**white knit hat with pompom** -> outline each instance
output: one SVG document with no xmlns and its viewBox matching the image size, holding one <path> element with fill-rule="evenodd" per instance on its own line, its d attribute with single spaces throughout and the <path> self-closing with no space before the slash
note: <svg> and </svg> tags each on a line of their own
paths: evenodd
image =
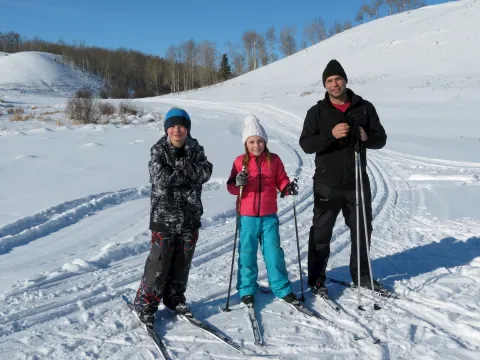
<svg viewBox="0 0 480 360">
<path fill-rule="evenodd" d="M 242 135 L 242 143 L 245 144 L 245 143 L 249 137 L 254 136 L 259 136 L 263 138 L 266 144 L 268 141 L 268 136 L 264 128 L 260 123 L 258 118 L 255 115 L 251 114 L 247 116 L 246 116 L 244 120 L 244 127 Z"/>
</svg>

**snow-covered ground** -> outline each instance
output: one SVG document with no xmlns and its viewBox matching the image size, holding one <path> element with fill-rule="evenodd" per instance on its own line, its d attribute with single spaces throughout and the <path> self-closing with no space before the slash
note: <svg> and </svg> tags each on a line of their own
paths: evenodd
<svg viewBox="0 0 480 360">
<path fill-rule="evenodd" d="M 242 355 L 163 309 L 158 312 L 156 325 L 174 359 L 476 359 L 480 350 L 480 211 L 480 124 L 474 107 L 480 100 L 480 51 L 480 3 L 474 0 L 463 0 L 386 18 L 358 27 L 276 63 L 217 86 L 192 92 L 134 101 L 148 113 L 164 113 L 172 106 L 182 106 L 192 115 L 192 135 L 201 141 L 214 168 L 212 178 L 204 187 L 204 224 L 191 269 L 187 298 L 195 314 L 250 351 L 251 356 Z M 147 165 L 150 147 L 163 134 L 162 122 L 136 121 L 131 124 L 73 125 L 65 121 L 58 126 L 52 121 L 8 122 L 8 114 L 0 115 L 0 359 L 159 359 L 158 350 L 121 301 L 120 295 L 134 296 L 148 251 L 149 186 Z M 320 76 L 329 58 L 337 58 L 345 67 L 352 89 L 374 103 L 388 134 L 387 146 L 379 151 L 369 151 L 369 173 L 372 183 L 374 222 L 372 257 L 375 276 L 402 295 L 399 300 L 382 300 L 382 311 L 358 312 L 356 292 L 329 283 L 330 293 L 343 309 L 339 315 L 306 291 L 306 302 L 337 325 L 303 316 L 268 294 L 257 294 L 257 307 L 265 346 L 255 346 L 246 313 L 234 289 L 231 298 L 231 312 L 223 312 L 227 295 L 235 225 L 234 198 L 226 191 L 225 182 L 235 157 L 242 152 L 241 135 L 243 115 L 254 112 L 268 128 L 270 149 L 281 156 L 290 175 L 299 177 L 300 192 L 296 200 L 302 267 L 306 280 L 308 237 L 313 205 L 311 178 L 314 172 L 313 156 L 304 154 L 297 142 L 306 112 L 324 93 Z M 43 90 L 18 93 L 20 84 L 30 85 L 30 75 L 16 80 L 17 85 L 7 86 L 0 72 L 0 106 L 35 106 L 37 114 L 52 109 L 63 110 L 64 100 Z M 299 295 L 300 287 L 292 198 L 279 199 L 282 241 L 291 281 Z M 329 274 L 348 280 L 349 232 L 340 215 L 334 233 Z M 380 336 L 381 344 L 375 345 L 366 339 L 355 341 L 352 334 Z M 267 286 L 266 270 L 259 254 L 260 282 Z M 58 70 L 43 81 L 52 84 Z M 368 292 L 363 302 L 372 305 Z"/>
</svg>

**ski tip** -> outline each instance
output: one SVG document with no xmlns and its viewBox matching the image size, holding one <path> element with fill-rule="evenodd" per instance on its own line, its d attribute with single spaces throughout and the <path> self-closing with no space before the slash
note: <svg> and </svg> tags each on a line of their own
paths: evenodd
<svg viewBox="0 0 480 360">
<path fill-rule="evenodd" d="M 380 339 L 378 338 L 377 338 L 373 340 L 373 344 L 379 344 L 380 343 Z"/>
<path fill-rule="evenodd" d="M 374 304 L 374 310 L 381 310 L 382 308 L 380 305 L 376 304 Z"/>
</svg>

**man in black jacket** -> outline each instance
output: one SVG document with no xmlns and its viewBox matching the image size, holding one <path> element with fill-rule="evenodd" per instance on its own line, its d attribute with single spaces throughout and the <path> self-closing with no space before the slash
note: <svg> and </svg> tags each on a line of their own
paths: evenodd
<svg viewBox="0 0 480 360">
<path fill-rule="evenodd" d="M 355 151 L 360 150 L 361 170 L 363 177 L 367 228 L 369 244 L 372 230 L 372 215 L 370 183 L 366 170 L 366 149 L 380 149 L 385 146 L 387 137 L 374 106 L 346 87 L 348 79 L 344 70 L 338 61 L 332 59 L 324 70 L 322 78 L 327 91 L 324 98 L 308 110 L 299 142 L 305 153 L 316 154 L 315 159 L 316 169 L 314 177 L 314 211 L 313 222 L 310 230 L 308 256 L 308 283 L 315 295 L 329 296 L 325 285 L 327 263 L 330 253 L 330 243 L 337 216 L 341 209 L 351 235 L 350 273 L 356 286 L 358 281 L 357 262 L 356 204 L 355 181 Z M 371 288 L 366 247 L 362 207 L 360 205 L 360 286 Z M 374 280 L 375 289 L 380 291 L 381 285 Z"/>
</svg>

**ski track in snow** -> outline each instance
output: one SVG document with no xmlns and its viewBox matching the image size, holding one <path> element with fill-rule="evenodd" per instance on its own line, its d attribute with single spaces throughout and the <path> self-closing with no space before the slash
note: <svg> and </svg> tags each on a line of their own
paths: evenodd
<svg viewBox="0 0 480 360">
<path fill-rule="evenodd" d="M 480 316 L 475 311 L 475 300 L 463 304 L 448 302 L 455 293 L 442 279 L 453 272 L 458 276 L 458 280 L 478 288 L 479 271 L 462 275 L 461 263 L 451 269 L 441 266 L 416 273 L 414 269 L 428 252 L 414 251 L 415 244 L 424 244 L 423 237 L 428 236 L 437 240 L 466 235 L 472 236 L 471 249 L 478 247 L 478 238 L 473 238 L 476 225 L 464 222 L 439 224 L 421 210 L 425 189 L 419 188 L 417 173 L 411 171 L 420 169 L 468 175 L 473 187 L 480 173 L 480 163 L 464 163 L 416 157 L 385 150 L 369 152 L 368 172 L 371 183 L 374 224 L 371 255 L 375 274 L 401 294 L 402 298 L 395 300 L 378 299 L 383 307 L 382 311 L 360 313 L 356 308 L 356 292 L 329 284 L 332 297 L 339 302 L 343 312 L 338 315 L 306 291 L 307 302 L 346 331 L 342 331 L 323 322 L 305 317 L 267 295 L 259 295 L 257 308 L 260 326 L 266 345 L 262 347 L 255 347 L 244 308 L 239 307 L 234 280 L 232 286 L 231 313 L 222 312 L 226 299 L 235 226 L 235 211 L 231 209 L 212 221 L 202 230 L 191 268 L 187 297 L 199 319 L 204 320 L 258 355 L 279 359 L 323 357 L 328 358 L 402 358 L 435 357 L 446 349 L 435 346 L 435 339 L 440 338 L 467 360 L 480 350 Z M 6 355 L 58 359 L 107 357 L 112 358 L 158 358 L 159 352 L 120 300 L 122 294 L 133 297 L 141 275 L 149 246 L 149 232 L 145 228 L 132 238 L 117 239 L 90 259 L 79 259 L 58 270 L 16 285 L 2 296 L 4 304 L 0 310 L 0 351 Z M 219 103 L 168 99 L 167 103 L 183 103 L 209 111 L 227 111 L 241 116 L 253 111 L 260 116 L 272 138 L 294 151 L 297 158 L 295 175 L 299 182 L 300 193 L 296 198 L 296 205 L 302 266 L 305 271 L 313 203 L 311 179 L 314 172 L 313 156 L 304 155 L 295 136 L 302 121 L 298 116 L 269 105 Z M 67 227 L 111 206 L 149 196 L 149 186 L 91 195 L 65 202 L 0 228 L 0 256 L 5 256 L 10 250 Z M 240 359 L 245 358 L 216 340 L 165 311 L 160 311 L 157 316 L 164 322 L 159 331 L 174 358 L 217 359 Z M 288 270 L 296 292 L 300 290 L 292 199 L 278 202 L 282 241 Z M 350 234 L 340 213 L 333 235 L 329 271 L 338 277 L 349 278 Z M 381 345 L 352 340 L 349 331 L 363 335 L 370 334 L 381 338 Z M 259 254 L 259 281 L 264 284 L 268 281 L 263 262 Z M 207 184 L 205 191 L 225 190 L 218 179 Z M 427 296 L 423 290 L 427 286 L 436 286 L 437 290 Z M 365 292 L 364 305 L 371 306 L 370 293 Z M 244 322 L 244 329 L 229 325 L 229 320 L 234 324 Z M 443 181 L 466 180 L 458 177 L 445 177 Z M 283 328 L 282 337 L 276 337 L 275 328 Z M 421 179 L 427 182 L 439 180 L 439 176 Z M 401 347 L 388 343 L 393 338 Z M 399 242 L 398 237 L 407 238 L 407 242 Z M 279 353 L 279 349 L 288 349 L 288 353 Z M 306 270 L 302 276 L 306 286 Z M 438 252 L 429 256 L 441 256 Z"/>
</svg>

